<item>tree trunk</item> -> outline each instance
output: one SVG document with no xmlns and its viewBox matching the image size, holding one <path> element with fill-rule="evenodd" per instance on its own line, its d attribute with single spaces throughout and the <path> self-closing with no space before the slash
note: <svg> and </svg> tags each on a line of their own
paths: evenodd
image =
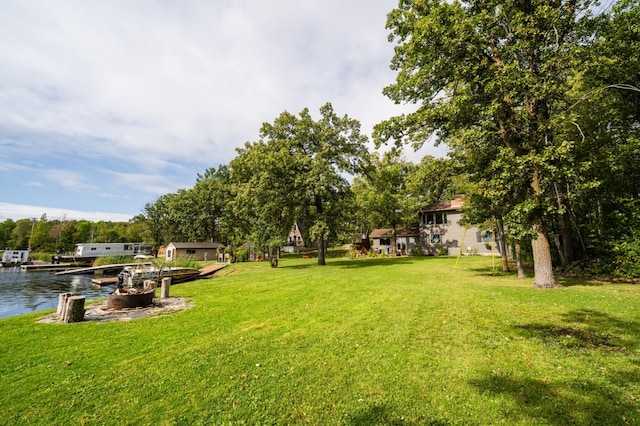
<svg viewBox="0 0 640 426">
<path fill-rule="evenodd" d="M 557 286 L 554 275 L 549 241 L 543 226 L 538 218 L 532 225 L 535 236 L 532 240 L 532 246 L 534 266 L 534 287 L 539 288 L 553 288 Z"/>
<path fill-rule="evenodd" d="M 556 244 L 563 266 L 569 264 L 573 261 L 574 257 L 572 230 L 569 213 L 570 209 L 566 196 L 560 185 L 554 182 L 554 187 L 559 208 L 565 212 L 560 215 L 559 220 L 560 235 L 556 239 Z"/>
<path fill-rule="evenodd" d="M 85 296 L 72 296 L 67 299 L 67 306 L 65 316 L 61 321 L 68 323 L 80 322 L 84 320 L 85 309 L 84 308 L 85 300 Z"/>
<path fill-rule="evenodd" d="M 556 283 L 553 268 L 550 244 L 544 227 L 542 223 L 542 218 L 541 213 L 537 213 L 531 222 L 531 226 L 535 236 L 532 240 L 532 250 L 534 266 L 534 287 L 539 288 L 551 288 L 556 287 Z M 534 192 L 534 199 L 538 204 L 542 194 L 541 183 L 542 179 L 538 168 L 536 167 L 533 174 L 531 185 Z"/>
<path fill-rule="evenodd" d="M 326 265 L 325 254 L 325 242 L 324 238 L 320 238 L 318 242 L 318 262 L 317 264 L 321 266 Z"/>
<path fill-rule="evenodd" d="M 497 219 L 497 225 L 499 248 L 501 255 L 502 265 L 502 269 L 504 273 L 509 272 L 507 253 L 508 255 L 505 233 L 504 229 L 504 225 L 501 219 Z"/>
<path fill-rule="evenodd" d="M 523 279 L 521 278 L 526 278 L 526 276 L 522 262 L 521 255 L 521 249 L 520 240 L 516 239 L 514 242 L 515 256 L 516 263 L 517 273 L 518 278 Z"/>
</svg>

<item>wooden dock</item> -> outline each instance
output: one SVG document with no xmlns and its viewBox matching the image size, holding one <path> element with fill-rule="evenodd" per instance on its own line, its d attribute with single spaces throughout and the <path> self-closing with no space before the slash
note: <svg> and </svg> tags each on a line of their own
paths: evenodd
<svg viewBox="0 0 640 426">
<path fill-rule="evenodd" d="M 200 273 L 199 277 L 201 278 L 208 277 L 212 275 L 216 272 L 228 266 L 228 264 L 226 263 L 217 263 L 215 264 L 209 265 L 205 267 L 200 269 Z"/>
<path fill-rule="evenodd" d="M 102 286 L 115 285 L 117 282 L 118 278 L 116 277 L 105 277 L 101 278 L 95 278 L 91 280 L 93 284 L 100 287 Z"/>
<path fill-rule="evenodd" d="M 64 271 L 78 268 L 78 266 L 73 264 L 67 263 L 60 264 L 42 263 L 34 263 L 36 264 L 25 265 L 21 265 L 20 268 L 25 271 L 30 272 L 39 272 Z"/>
</svg>

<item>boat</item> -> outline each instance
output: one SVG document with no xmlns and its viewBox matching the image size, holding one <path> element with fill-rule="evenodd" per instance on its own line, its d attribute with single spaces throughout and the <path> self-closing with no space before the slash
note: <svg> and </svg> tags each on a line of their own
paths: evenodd
<svg viewBox="0 0 640 426">
<path fill-rule="evenodd" d="M 171 284 L 189 281 L 199 277 L 200 271 L 196 269 L 187 267 L 161 267 L 142 265 L 130 266 L 126 267 L 118 274 L 116 286 L 119 288 L 143 288 L 145 281 L 155 281 L 157 285 L 160 285 L 163 278 L 171 277 Z"/>
<path fill-rule="evenodd" d="M 9 267 L 25 265 L 31 264 L 31 260 L 29 258 L 29 250 L 4 250 L 1 263 L 5 267 Z"/>
<path fill-rule="evenodd" d="M 151 246 L 138 243 L 80 243 L 76 245 L 76 249 L 74 253 L 70 255 L 56 255 L 52 257 L 52 263 L 68 262 L 78 264 L 87 264 L 91 263 L 97 258 L 103 256 L 126 256 L 147 255 L 151 255 Z"/>
</svg>

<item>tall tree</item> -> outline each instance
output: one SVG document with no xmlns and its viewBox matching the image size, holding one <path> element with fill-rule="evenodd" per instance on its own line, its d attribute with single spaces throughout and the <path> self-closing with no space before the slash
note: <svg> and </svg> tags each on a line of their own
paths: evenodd
<svg viewBox="0 0 640 426">
<path fill-rule="evenodd" d="M 468 165 L 473 180 L 487 180 L 489 170 L 510 169 L 507 183 L 517 181 L 516 193 L 509 195 L 517 204 L 510 207 L 525 220 L 534 236 L 532 240 L 536 287 L 551 287 L 556 286 L 547 231 L 548 215 L 558 212 L 553 186 L 557 164 L 563 160 L 563 143 L 556 132 L 557 114 L 566 108 L 568 81 L 574 72 L 571 59 L 579 45 L 588 43 L 591 0 L 496 1 L 419 1 L 401 0 L 398 8 L 389 14 L 387 26 L 393 31 L 391 38 L 399 41 L 391 67 L 398 71 L 396 82 L 385 89 L 385 94 L 397 102 L 408 101 L 419 105 L 415 112 L 390 119 L 376 127 L 376 139 L 378 143 L 391 139 L 419 144 L 435 134 L 449 145 L 455 155 Z"/>
<path fill-rule="evenodd" d="M 15 221 L 11 219 L 7 219 L 0 223 L 0 248 L 5 249 L 5 248 L 9 249 L 13 249 L 11 240 L 11 236 L 14 229 L 16 225 Z"/>
<path fill-rule="evenodd" d="M 16 221 L 11 234 L 11 241 L 10 246 L 15 249 L 27 249 L 29 245 L 30 238 L 33 230 L 34 224 L 35 219 L 20 219 Z"/>
<path fill-rule="evenodd" d="M 146 228 L 144 234 L 145 240 L 152 244 L 155 253 L 164 244 L 170 242 L 172 235 L 171 231 L 173 227 L 169 220 L 169 201 L 172 194 L 166 194 L 159 197 L 153 202 L 146 203 L 144 209 L 144 213 Z"/>
<path fill-rule="evenodd" d="M 572 204 L 569 212 L 578 232 L 580 247 L 586 257 L 603 259 L 602 265 L 607 265 L 606 273 L 629 275 L 640 276 L 640 231 L 640 146 L 640 57 L 637 53 L 640 49 L 640 2 L 636 0 L 618 0 L 602 18 L 595 33 L 593 46 L 584 50 L 577 60 L 585 64 L 585 72 L 577 78 L 574 93 L 576 100 L 570 107 L 573 116 L 572 125 L 566 130 L 575 132 L 574 138 L 583 142 L 577 146 L 577 161 L 570 165 L 581 174 L 567 182 L 567 193 Z"/>
<path fill-rule="evenodd" d="M 238 150 L 239 154 L 231 163 L 232 172 L 239 176 L 235 181 L 244 181 L 238 193 L 243 195 L 244 202 L 256 206 L 257 227 L 271 230 L 270 235 L 282 244 L 294 220 L 298 219 L 310 224 L 309 234 L 318 244 L 318 265 L 325 265 L 326 241 L 336 235 L 338 227 L 348 208 L 346 202 L 350 197 L 349 184 L 345 176 L 363 171 L 367 161 L 366 136 L 360 134 L 360 122 L 345 116 L 336 115 L 331 104 L 327 103 L 320 108 L 320 119 L 316 121 L 305 107 L 297 116 L 284 111 L 273 123 L 264 123 L 260 132 L 260 141 Z"/>
<path fill-rule="evenodd" d="M 409 200 L 406 185 L 416 166 L 404 159 L 400 150 L 393 149 L 382 154 L 372 153 L 370 163 L 370 169 L 366 177 L 355 180 L 353 184 L 353 190 L 359 203 L 359 208 L 366 212 L 367 220 L 369 227 L 384 227 L 391 226 L 393 230 L 393 252 L 396 253 L 396 228 L 403 226 L 407 226 L 417 221 L 417 216 Z"/>
</svg>

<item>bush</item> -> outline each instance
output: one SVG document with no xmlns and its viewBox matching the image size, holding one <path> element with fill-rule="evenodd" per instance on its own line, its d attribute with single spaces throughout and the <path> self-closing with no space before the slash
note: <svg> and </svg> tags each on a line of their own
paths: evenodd
<svg viewBox="0 0 640 426">
<path fill-rule="evenodd" d="M 437 255 L 440 256 L 444 256 L 448 255 L 448 248 L 446 247 L 442 244 L 438 244 L 436 245 Z"/>
<path fill-rule="evenodd" d="M 93 263 L 93 266 L 101 266 L 106 265 L 117 264 L 134 263 L 135 261 L 133 257 L 131 256 L 108 255 L 106 256 L 101 256 L 96 258 Z"/>
<path fill-rule="evenodd" d="M 174 260 L 166 261 L 157 259 L 153 262 L 160 266 L 171 267 L 184 267 L 197 269 L 201 268 L 198 262 L 195 258 L 188 256 L 181 256 Z"/>
<path fill-rule="evenodd" d="M 247 249 L 243 248 L 240 248 L 236 250 L 235 257 L 235 261 L 238 262 L 247 262 L 249 253 Z"/>
<path fill-rule="evenodd" d="M 640 278 L 640 232 L 636 232 L 626 240 L 621 241 L 614 245 L 613 250 L 614 259 L 612 261 L 615 266 L 613 272 L 617 276 L 625 278 Z"/>
</svg>

